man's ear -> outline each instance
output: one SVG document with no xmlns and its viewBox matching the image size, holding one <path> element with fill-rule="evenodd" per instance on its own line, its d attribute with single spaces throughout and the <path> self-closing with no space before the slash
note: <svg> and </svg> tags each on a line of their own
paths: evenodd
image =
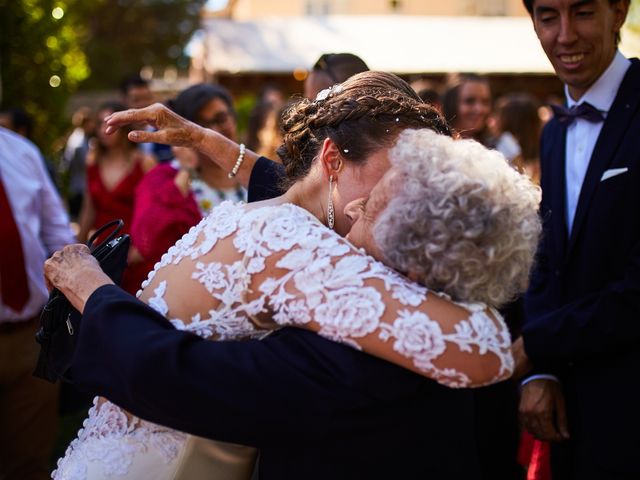
<svg viewBox="0 0 640 480">
<path fill-rule="evenodd" d="M 321 163 L 323 171 L 328 179 L 331 175 L 336 179 L 338 173 L 342 170 L 344 163 L 343 157 L 341 155 L 337 146 L 330 138 L 326 138 L 323 143 L 320 154 L 319 160 Z"/>
</svg>

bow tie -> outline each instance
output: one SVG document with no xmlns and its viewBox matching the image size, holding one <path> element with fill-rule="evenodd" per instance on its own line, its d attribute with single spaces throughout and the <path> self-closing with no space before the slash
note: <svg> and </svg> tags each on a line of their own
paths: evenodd
<svg viewBox="0 0 640 480">
<path fill-rule="evenodd" d="M 586 102 L 570 108 L 557 105 L 551 105 L 555 117 L 563 125 L 568 126 L 572 124 L 576 119 L 581 118 L 592 123 L 598 123 L 604 121 L 604 117 L 602 113 L 592 105 Z"/>
</svg>

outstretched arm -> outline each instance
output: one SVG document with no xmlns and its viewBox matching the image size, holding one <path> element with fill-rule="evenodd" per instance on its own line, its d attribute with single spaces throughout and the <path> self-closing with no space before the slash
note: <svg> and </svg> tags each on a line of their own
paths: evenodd
<svg viewBox="0 0 640 480">
<path fill-rule="evenodd" d="M 329 339 L 343 343 L 428 377 L 450 387 L 474 387 L 490 384 L 509 377 L 513 369 L 509 332 L 499 313 L 483 305 L 457 304 L 414 283 L 350 247 L 341 239 L 336 238 L 336 248 L 345 247 L 347 253 L 326 258 L 326 252 L 306 252 L 302 249 L 267 257 L 265 271 L 255 275 L 250 291 L 267 293 L 271 319 L 281 325 L 292 325 L 313 331 Z M 284 271 L 280 280 L 268 276 L 279 270 Z"/>
<path fill-rule="evenodd" d="M 207 220 L 209 227 L 202 228 L 200 238 L 181 253 L 183 261 L 173 255 L 173 279 L 179 270 L 186 267 L 191 278 L 181 273 L 182 278 L 197 279 L 211 297 L 241 305 L 244 313 L 262 327 L 294 326 L 314 331 L 325 337 L 382 358 L 451 387 L 481 386 L 507 378 L 513 370 L 510 335 L 500 315 L 483 305 L 457 304 L 414 283 L 354 248 L 347 241 L 325 227 L 307 212 L 290 204 L 277 207 L 258 208 L 240 216 L 233 207 L 216 209 Z M 180 298 L 194 297 L 196 290 L 186 283 L 172 281 L 165 294 L 168 305 L 180 306 Z M 154 278 L 148 289 L 157 288 L 159 279 Z M 226 271 L 237 279 L 230 284 Z M 188 263 L 196 261 L 195 273 Z M 241 290 L 243 298 L 233 297 Z"/>
<path fill-rule="evenodd" d="M 145 108 L 128 110 L 115 113 L 106 118 L 108 134 L 125 125 L 146 123 L 154 127 L 156 131 L 134 130 L 128 134 L 129 140 L 140 143 L 150 142 L 194 148 L 205 155 L 227 172 L 231 172 L 239 156 L 239 144 L 210 129 L 204 128 L 183 118 L 159 102 Z M 247 149 L 242 163 L 235 177 L 237 181 L 245 187 L 248 186 L 252 170 L 258 158 L 257 154 Z"/>
</svg>

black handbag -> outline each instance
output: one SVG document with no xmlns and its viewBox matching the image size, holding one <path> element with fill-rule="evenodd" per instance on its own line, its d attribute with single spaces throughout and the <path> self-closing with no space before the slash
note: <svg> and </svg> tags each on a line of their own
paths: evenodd
<svg viewBox="0 0 640 480">
<path fill-rule="evenodd" d="M 59 380 L 70 382 L 70 369 L 75 345 L 76 333 L 80 326 L 81 315 L 58 289 L 52 289 L 49 298 L 40 315 L 40 327 L 36 335 L 36 341 L 40 344 L 41 348 L 34 375 L 38 377 L 54 383 Z M 126 267 L 130 238 L 128 234 L 117 236 L 125 223 L 121 220 L 114 220 L 101 227 L 92 235 L 87 244 L 92 254 L 98 261 L 102 270 L 118 285 Z M 105 239 L 96 244 L 95 243 L 106 235 Z"/>
</svg>

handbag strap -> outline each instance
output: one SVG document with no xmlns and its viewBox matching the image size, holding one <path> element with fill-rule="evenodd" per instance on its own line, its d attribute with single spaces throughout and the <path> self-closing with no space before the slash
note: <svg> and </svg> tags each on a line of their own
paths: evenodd
<svg viewBox="0 0 640 480">
<path fill-rule="evenodd" d="M 87 242 L 87 244 L 93 256 L 99 259 L 101 255 L 101 251 L 115 238 L 124 226 L 123 220 L 117 219 L 109 222 L 97 229 Z M 95 245 L 95 241 L 105 232 L 112 228 L 114 230 L 101 242 L 97 245 Z"/>
</svg>

